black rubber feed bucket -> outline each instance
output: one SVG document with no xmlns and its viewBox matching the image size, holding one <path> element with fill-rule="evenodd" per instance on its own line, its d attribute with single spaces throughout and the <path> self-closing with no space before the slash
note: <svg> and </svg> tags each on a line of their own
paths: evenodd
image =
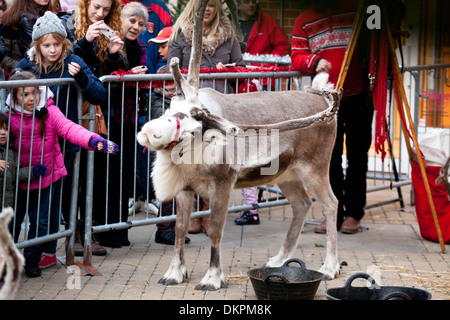
<svg viewBox="0 0 450 320">
<path fill-rule="evenodd" d="M 326 276 L 320 272 L 306 269 L 304 262 L 298 259 L 290 259 L 284 263 L 282 267 L 272 268 L 267 267 L 249 270 L 248 274 L 249 276 L 257 298 L 261 300 L 313 300 L 321 281 Z M 299 264 L 299 267 L 292 267 L 288 265 L 293 262 Z"/>
<path fill-rule="evenodd" d="M 431 299 L 431 294 L 427 291 L 420 289 L 407 287 L 389 286 L 379 286 L 370 275 L 363 273 L 358 273 L 351 276 L 345 283 L 344 287 L 328 289 L 324 292 L 328 299 L 333 300 L 427 300 Z M 354 287 L 351 285 L 354 280 L 360 278 L 366 279 L 371 283 L 371 287 Z"/>
</svg>

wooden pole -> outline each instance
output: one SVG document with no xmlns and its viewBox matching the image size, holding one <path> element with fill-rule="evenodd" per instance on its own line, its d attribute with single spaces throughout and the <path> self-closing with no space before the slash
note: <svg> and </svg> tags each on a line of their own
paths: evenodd
<svg viewBox="0 0 450 320">
<path fill-rule="evenodd" d="M 381 1 L 382 19 L 384 22 L 384 26 L 387 30 L 390 46 L 390 53 L 393 60 L 394 70 L 397 80 L 398 91 L 400 92 L 400 96 L 401 105 L 398 105 L 398 112 L 407 115 L 414 144 L 416 148 L 418 156 L 418 160 L 420 168 L 431 209 L 438 237 L 442 252 L 446 253 L 445 245 L 443 239 L 432 196 L 425 167 L 424 161 L 421 155 L 408 103 L 398 62 L 395 50 L 396 50 L 395 42 L 392 36 L 390 28 L 384 1 Z M 336 91 L 343 87 L 356 44 L 365 16 L 367 5 L 367 0 L 362 0 L 359 5 L 353 27 L 353 33 L 346 51 L 343 62 L 336 85 Z M 403 128 L 403 132 L 408 150 L 410 162 L 414 161 L 413 152 L 406 132 L 407 128 Z"/>
<path fill-rule="evenodd" d="M 340 72 L 338 78 L 336 85 L 336 91 L 339 92 L 343 87 L 345 80 L 356 45 L 359 35 L 365 16 L 365 12 L 367 5 L 367 0 L 363 0 L 365 1 L 360 1 L 353 26 L 353 33 L 344 56 L 344 58 Z"/>
<path fill-rule="evenodd" d="M 438 237 L 442 252 L 446 254 L 446 250 L 441 231 L 431 191 L 426 172 L 426 166 L 423 158 L 421 154 L 417 138 L 406 95 L 404 88 L 403 81 L 396 54 L 396 49 L 395 42 L 392 35 L 387 17 L 387 13 L 385 9 L 385 4 L 382 0 L 382 12 L 385 29 L 386 27 L 390 45 L 391 57 L 393 62 L 394 70 L 397 81 L 397 86 L 400 93 L 400 100 L 403 104 L 396 106 L 400 109 L 397 111 L 406 113 L 409 123 L 409 125 L 414 144 L 417 151 L 419 165 L 432 213 Z M 410 158 L 410 162 L 414 161 Z"/>
</svg>

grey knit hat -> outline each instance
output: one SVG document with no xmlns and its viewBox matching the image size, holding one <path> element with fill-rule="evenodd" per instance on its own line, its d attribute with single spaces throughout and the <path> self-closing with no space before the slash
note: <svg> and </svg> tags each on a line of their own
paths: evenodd
<svg viewBox="0 0 450 320">
<path fill-rule="evenodd" d="M 38 18 L 36 22 L 33 27 L 32 36 L 32 40 L 35 41 L 44 35 L 51 33 L 57 33 L 61 35 L 66 38 L 67 37 L 67 33 L 61 21 L 58 16 L 50 11 L 47 11 L 42 17 Z"/>
</svg>

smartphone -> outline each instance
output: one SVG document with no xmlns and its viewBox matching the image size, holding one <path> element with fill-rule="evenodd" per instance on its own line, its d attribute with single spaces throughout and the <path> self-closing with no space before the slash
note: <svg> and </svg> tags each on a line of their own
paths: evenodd
<svg viewBox="0 0 450 320">
<path fill-rule="evenodd" d="M 101 30 L 102 34 L 109 39 L 111 39 L 116 35 L 115 31 L 106 24 L 104 22 L 103 26 L 104 30 Z"/>
</svg>

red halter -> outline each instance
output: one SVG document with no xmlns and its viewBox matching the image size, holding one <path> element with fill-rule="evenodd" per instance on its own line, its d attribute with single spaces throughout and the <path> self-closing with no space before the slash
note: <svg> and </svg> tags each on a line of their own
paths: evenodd
<svg viewBox="0 0 450 320">
<path fill-rule="evenodd" d="M 166 150 L 170 150 L 172 149 L 177 145 L 179 136 L 180 134 L 180 122 L 178 118 L 174 116 L 171 117 L 174 117 L 176 119 L 177 125 L 177 131 L 174 139 L 169 145 L 164 148 Z M 147 148 L 148 147 L 144 147 L 143 151 L 145 154 L 145 152 Z"/>
<path fill-rule="evenodd" d="M 174 140 L 166 147 L 163 149 L 170 150 L 172 149 L 177 145 L 180 132 L 180 122 L 178 118 L 174 116 L 171 117 L 174 117 L 176 119 L 177 125 L 177 131 Z"/>
</svg>

